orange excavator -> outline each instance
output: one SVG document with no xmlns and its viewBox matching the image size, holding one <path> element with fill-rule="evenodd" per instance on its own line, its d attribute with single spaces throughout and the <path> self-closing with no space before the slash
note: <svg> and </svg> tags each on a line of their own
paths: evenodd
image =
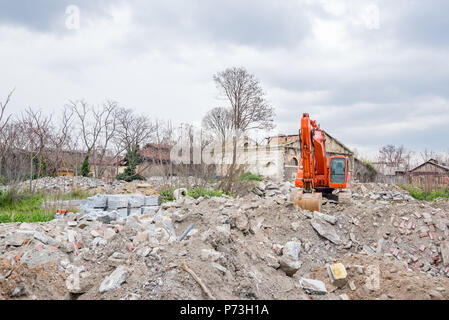
<svg viewBox="0 0 449 320">
<path fill-rule="evenodd" d="M 295 186 L 302 189 L 296 190 L 291 194 L 293 202 L 303 209 L 311 211 L 321 211 L 321 200 L 323 195 L 329 198 L 338 200 L 338 196 L 332 193 L 337 188 L 340 192 L 350 187 L 351 176 L 348 165 L 348 159 L 346 156 L 338 155 L 327 157 L 325 146 L 326 138 L 324 132 L 314 120 L 310 120 L 309 113 L 304 113 L 301 119 L 301 127 L 299 136 L 300 142 L 300 161 L 298 165 L 297 175 L 295 181 Z"/>
</svg>

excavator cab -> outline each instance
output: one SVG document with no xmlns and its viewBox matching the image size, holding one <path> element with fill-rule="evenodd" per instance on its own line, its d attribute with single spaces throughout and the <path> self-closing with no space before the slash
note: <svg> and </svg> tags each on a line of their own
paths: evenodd
<svg viewBox="0 0 449 320">
<path fill-rule="evenodd" d="M 345 189 L 349 185 L 350 177 L 348 166 L 348 158 L 344 156 L 331 156 L 329 160 L 329 187 L 333 189 Z"/>
</svg>

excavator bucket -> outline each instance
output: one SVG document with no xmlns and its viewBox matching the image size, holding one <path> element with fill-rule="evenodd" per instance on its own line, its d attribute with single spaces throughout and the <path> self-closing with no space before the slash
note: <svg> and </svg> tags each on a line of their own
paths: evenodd
<svg viewBox="0 0 449 320">
<path fill-rule="evenodd" d="M 302 209 L 311 211 L 312 212 L 316 211 L 321 212 L 322 193 L 315 193 L 317 192 L 309 193 L 303 193 L 302 190 L 294 190 L 291 194 L 291 201 Z"/>
</svg>

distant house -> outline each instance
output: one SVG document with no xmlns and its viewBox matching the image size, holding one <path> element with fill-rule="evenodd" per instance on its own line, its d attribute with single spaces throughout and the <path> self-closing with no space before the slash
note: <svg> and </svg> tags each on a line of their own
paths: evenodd
<svg viewBox="0 0 449 320">
<path fill-rule="evenodd" d="M 401 165 L 393 166 L 387 163 L 383 162 L 374 162 L 373 164 L 377 172 L 376 182 L 385 183 L 396 184 L 407 183 L 407 172 L 405 167 Z"/>
<path fill-rule="evenodd" d="M 409 175 L 413 183 L 414 182 L 422 183 L 427 182 L 431 181 L 438 184 L 449 184 L 449 166 L 446 165 L 434 159 L 429 159 L 429 160 L 421 164 L 415 168 L 409 171 Z"/>
<path fill-rule="evenodd" d="M 142 162 L 137 169 L 138 173 L 145 177 L 158 176 L 164 176 L 168 175 L 171 169 L 171 163 L 170 154 L 172 146 L 164 144 L 160 144 L 148 143 L 145 147 L 140 150 L 139 154 L 141 158 Z"/>
<path fill-rule="evenodd" d="M 63 176 L 73 178 L 75 174 L 74 170 L 66 167 L 62 167 L 58 168 L 56 173 L 57 173 L 58 176 Z"/>
</svg>

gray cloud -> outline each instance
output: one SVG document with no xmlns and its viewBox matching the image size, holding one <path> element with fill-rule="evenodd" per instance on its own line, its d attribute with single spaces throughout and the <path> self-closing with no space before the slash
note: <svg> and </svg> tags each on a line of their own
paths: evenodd
<svg viewBox="0 0 449 320">
<path fill-rule="evenodd" d="M 446 151 L 449 132 L 446 127 L 449 122 L 449 90 L 448 39 L 449 21 L 445 16 L 449 6 L 445 0 L 423 1 L 352 0 L 304 1 L 209 1 L 187 2 L 178 0 L 154 1 L 23 0 L 19 1 L 1 1 L 0 20 L 1 68 L 10 77 L 0 79 L 0 88 L 3 93 L 13 86 L 18 88 L 14 102 L 17 110 L 30 105 L 39 105 L 53 111 L 70 99 L 84 98 L 96 103 L 106 98 L 112 98 L 127 106 L 154 116 L 198 123 L 208 109 L 223 103 L 216 99 L 217 94 L 211 75 L 229 66 L 244 66 L 260 79 L 277 113 L 277 131 L 287 133 L 297 133 L 301 112 L 309 112 L 324 128 L 350 146 L 373 152 L 386 143 L 402 144 L 413 149 L 431 148 Z M 79 31 L 66 31 L 64 24 L 66 5 L 79 5 L 82 27 Z M 368 28 L 363 18 L 363 12 L 368 4 L 377 4 L 380 12 L 380 29 Z"/>
</svg>

